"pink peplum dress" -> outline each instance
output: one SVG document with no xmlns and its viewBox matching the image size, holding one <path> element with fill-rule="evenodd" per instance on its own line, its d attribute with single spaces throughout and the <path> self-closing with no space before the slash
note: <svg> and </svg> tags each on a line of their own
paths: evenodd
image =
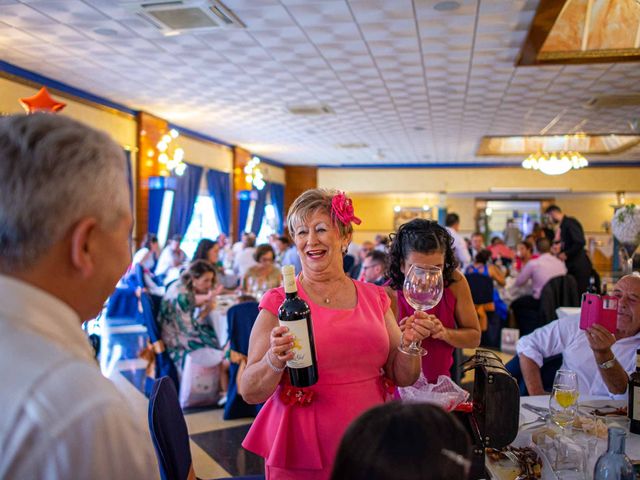
<svg viewBox="0 0 640 480">
<path fill-rule="evenodd" d="M 317 357 L 319 382 L 301 391 L 290 386 L 288 372 L 284 372 L 281 382 L 259 413 L 243 443 L 243 447 L 265 458 L 266 478 L 272 480 L 295 479 L 329 479 L 339 443 L 348 425 L 365 410 L 384 402 L 387 392 L 382 374 L 389 352 L 389 338 L 383 315 L 390 307 L 390 301 L 383 288 L 354 280 L 357 292 L 357 306 L 352 309 L 334 309 L 312 303 L 297 280 L 299 295 L 310 305 Z M 283 287 L 271 290 L 263 297 L 260 306 L 275 315 L 285 296 Z"/>
<path fill-rule="evenodd" d="M 453 353 L 454 347 L 444 341 L 431 338 L 427 338 L 422 342 L 422 346 L 428 351 L 427 355 L 422 357 L 422 370 L 424 375 L 428 382 L 435 383 L 440 375 L 450 376 L 450 371 L 453 361 Z M 445 288 L 441 301 L 434 308 L 427 311 L 428 314 L 433 314 L 440 320 L 444 327 L 452 329 L 456 328 L 455 313 L 456 298 L 449 288 Z M 407 302 L 401 290 L 397 291 L 398 309 L 398 321 L 413 314 L 415 310 Z"/>
</svg>

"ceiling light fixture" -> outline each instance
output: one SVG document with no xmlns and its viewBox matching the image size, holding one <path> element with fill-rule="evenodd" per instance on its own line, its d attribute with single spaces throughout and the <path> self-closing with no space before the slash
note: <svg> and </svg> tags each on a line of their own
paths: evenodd
<svg viewBox="0 0 640 480">
<path fill-rule="evenodd" d="M 547 175 L 561 175 L 573 169 L 580 169 L 588 166 L 588 162 L 586 158 L 578 152 L 539 152 L 528 156 L 522 163 L 523 168 L 528 169 L 538 170 Z"/>
<path fill-rule="evenodd" d="M 179 136 L 179 132 L 175 129 L 171 129 L 168 134 L 164 134 L 156 146 L 158 152 L 158 161 L 165 166 L 168 171 L 174 173 L 178 176 L 182 176 L 188 166 L 183 162 L 184 158 L 184 150 L 172 143 Z M 150 152 L 150 156 L 154 156 L 151 150 Z"/>
<path fill-rule="evenodd" d="M 263 174 L 261 171 L 259 166 L 261 162 L 258 156 L 253 156 L 244 168 L 245 177 L 245 181 L 250 185 L 254 186 L 258 190 L 262 190 L 266 185 Z"/>
</svg>

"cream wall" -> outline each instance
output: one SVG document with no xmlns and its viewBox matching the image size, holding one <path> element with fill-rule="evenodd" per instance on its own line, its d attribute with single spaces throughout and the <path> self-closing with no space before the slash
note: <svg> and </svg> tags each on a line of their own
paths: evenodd
<svg viewBox="0 0 640 480">
<path fill-rule="evenodd" d="M 229 147 L 209 142 L 205 142 L 186 135 L 180 135 L 175 141 L 185 152 L 185 162 L 229 173 L 233 171 L 233 150 Z"/>
<path fill-rule="evenodd" d="M 390 169 L 370 169 L 326 168 L 318 169 L 318 187 L 336 188 L 353 193 L 388 193 L 403 192 L 407 193 L 434 192 L 458 193 L 481 192 L 488 194 L 491 188 L 522 188 L 540 190 L 544 189 L 551 190 L 569 189 L 573 192 L 597 192 L 640 191 L 640 167 L 604 168 L 591 167 L 558 176 L 548 176 L 536 171 L 527 171 L 518 167 L 511 168 L 474 168 L 464 169 L 460 168 Z"/>
<path fill-rule="evenodd" d="M 135 117 L 126 113 L 105 107 L 91 106 L 59 93 L 54 90 L 50 90 L 51 95 L 56 99 L 67 104 L 61 114 L 65 115 L 107 132 L 122 146 L 134 150 L 137 146 L 137 130 Z M 25 85 L 9 79 L 0 77 L 0 111 L 7 114 L 18 113 L 24 113 L 24 110 L 19 102 L 19 98 L 32 96 L 37 93 L 39 87 Z M 134 154 L 131 159 L 135 161 Z"/>
</svg>

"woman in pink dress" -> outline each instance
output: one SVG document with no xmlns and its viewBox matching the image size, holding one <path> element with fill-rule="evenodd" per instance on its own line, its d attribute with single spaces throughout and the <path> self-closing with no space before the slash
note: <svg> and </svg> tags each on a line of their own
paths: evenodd
<svg viewBox="0 0 640 480">
<path fill-rule="evenodd" d="M 278 327 L 277 310 L 285 298 L 282 287 L 267 292 L 260 304 L 261 311 L 251 334 L 247 366 L 240 380 L 240 392 L 246 402 L 254 403 L 266 402 L 243 443 L 245 448 L 265 458 L 266 478 L 272 480 L 295 479 L 315 480 L 329 478 L 340 439 L 350 422 L 370 407 L 384 402 L 394 385 L 412 385 L 420 372 L 420 358 L 399 353 L 401 333 L 390 307 L 390 300 L 381 287 L 352 280 L 343 272 L 343 258 L 352 235 L 352 222 L 359 224 L 360 220 L 354 216 L 351 201 L 343 193 L 321 190 L 309 190 L 296 199 L 288 213 L 288 226 L 301 258 L 302 271 L 297 280 L 298 293 L 310 306 L 316 349 L 319 381 L 312 387 L 301 389 L 291 387 L 285 361 L 292 359 L 293 337 L 287 334 L 287 327 Z M 427 315 L 419 314 L 405 319 L 404 341 L 407 346 L 412 339 L 422 340 L 428 333 L 424 325 Z"/>
<path fill-rule="evenodd" d="M 448 376 L 453 362 L 453 348 L 476 348 L 480 342 L 480 326 L 466 278 L 456 268 L 456 262 L 453 250 L 453 240 L 445 228 L 432 221 L 421 219 L 414 219 L 400 227 L 393 237 L 390 252 L 389 275 L 391 279 L 388 292 L 394 302 L 393 309 L 397 317 L 401 319 L 414 315 L 414 310 L 406 301 L 403 294 L 404 273 L 413 264 L 438 266 L 442 270 L 445 289 L 441 301 L 432 309 L 427 311 L 429 320 L 426 324 L 430 335 L 421 343 L 428 353 L 422 359 L 422 371 L 429 382 L 434 383 L 440 375 Z"/>
</svg>

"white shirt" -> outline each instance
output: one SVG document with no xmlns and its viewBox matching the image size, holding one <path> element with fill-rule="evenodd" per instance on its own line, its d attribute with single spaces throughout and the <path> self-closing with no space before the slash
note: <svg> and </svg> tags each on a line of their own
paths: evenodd
<svg viewBox="0 0 640 480">
<path fill-rule="evenodd" d="M 164 275 L 168 274 L 169 270 L 174 269 L 178 271 L 177 275 L 179 278 L 179 270 L 182 264 L 189 262 L 185 252 L 180 249 L 180 265 L 176 266 L 174 263 L 174 257 L 173 252 L 170 247 L 165 247 L 162 251 L 158 259 L 155 270 L 155 275 Z"/>
<path fill-rule="evenodd" d="M 243 278 L 248 269 L 257 264 L 254 258 L 255 247 L 248 247 L 244 249 L 234 257 L 234 271 L 238 274 L 240 278 Z"/>
<path fill-rule="evenodd" d="M 0 364 L 2 368 L 2 388 L 0 397 L 0 478 L 15 479 L 72 479 L 159 478 L 159 473 L 149 433 L 141 428 L 140 421 L 133 416 L 128 403 L 111 382 L 102 376 L 80 324 L 79 316 L 68 306 L 48 293 L 6 276 L 0 275 Z"/>
<path fill-rule="evenodd" d="M 463 270 L 471 263 L 471 257 L 467 248 L 466 243 L 463 238 L 457 231 L 450 227 L 445 227 L 454 240 L 453 243 L 454 255 L 460 265 L 457 267 Z"/>
<path fill-rule="evenodd" d="M 540 257 L 529 260 L 517 277 L 515 284 L 516 287 L 522 287 L 530 278 L 532 285 L 532 294 L 535 299 L 539 299 L 542 291 L 547 282 L 553 278 L 567 274 L 567 269 L 564 262 L 549 253 L 543 253 Z"/>
<path fill-rule="evenodd" d="M 607 388 L 600 373 L 593 353 L 587 340 L 585 332 L 579 329 L 580 314 L 574 314 L 552 322 L 523 337 L 518 341 L 516 349 L 518 354 L 523 354 L 535 362 L 538 366 L 542 366 L 543 359 L 558 354 L 562 353 L 563 357 L 562 368 L 577 372 L 579 390 L 581 395 L 589 395 L 608 396 L 612 398 L 622 399 L 626 398 L 626 393 L 621 395 L 612 395 Z M 620 364 L 629 374 L 636 370 L 636 349 L 640 347 L 640 332 L 634 336 L 621 339 L 615 342 L 611 349 Z"/>
</svg>

